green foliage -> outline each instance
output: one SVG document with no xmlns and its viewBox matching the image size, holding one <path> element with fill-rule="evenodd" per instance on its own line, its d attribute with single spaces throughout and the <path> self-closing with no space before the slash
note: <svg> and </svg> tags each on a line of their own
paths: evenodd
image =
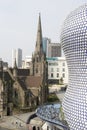
<svg viewBox="0 0 87 130">
<path fill-rule="evenodd" d="M 62 76 L 59 80 L 59 84 L 62 85 L 63 85 L 63 80 Z"/>
<path fill-rule="evenodd" d="M 50 93 L 47 99 L 48 102 L 54 102 L 59 101 L 59 100 L 55 93 L 52 93 L 51 95 Z"/>
<path fill-rule="evenodd" d="M 69 128 L 69 127 L 66 120 L 65 119 L 65 118 L 62 106 L 60 108 L 59 117 L 60 121 Z"/>
<path fill-rule="evenodd" d="M 60 119 L 63 121 L 65 119 L 62 107 L 61 105 L 60 110 Z"/>
</svg>

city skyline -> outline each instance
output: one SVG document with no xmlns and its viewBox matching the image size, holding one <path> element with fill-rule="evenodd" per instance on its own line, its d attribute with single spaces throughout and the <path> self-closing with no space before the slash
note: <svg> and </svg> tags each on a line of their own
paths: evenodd
<svg viewBox="0 0 87 130">
<path fill-rule="evenodd" d="M 36 2 L 33 0 L 30 2 L 27 0 L 26 1 L 20 0 L 2 0 L 4 1 L 0 1 L 0 18 L 1 16 L 0 25 L 0 41 L 1 45 L 0 52 L 0 58 L 2 58 L 2 60 L 8 62 L 10 66 L 11 64 L 11 55 L 12 49 L 14 49 L 21 48 L 23 51 L 23 57 L 27 56 L 28 55 L 32 55 L 32 53 L 34 50 L 36 42 L 37 27 L 38 23 L 39 11 L 41 14 L 42 32 L 43 37 L 47 37 L 51 39 L 53 43 L 54 42 L 60 43 L 60 37 L 61 27 L 67 15 L 73 10 L 77 7 L 87 2 L 86 0 L 79 0 L 75 1 L 71 0 L 72 1 L 67 0 L 67 2 L 65 2 L 62 0 L 61 1 L 55 0 L 55 2 L 53 1 L 46 0 L 42 1 L 38 0 Z"/>
</svg>

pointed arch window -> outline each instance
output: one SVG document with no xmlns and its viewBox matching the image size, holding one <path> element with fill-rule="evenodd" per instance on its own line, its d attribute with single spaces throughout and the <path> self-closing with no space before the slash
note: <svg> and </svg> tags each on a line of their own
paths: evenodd
<svg viewBox="0 0 87 130">
<path fill-rule="evenodd" d="M 38 68 L 36 68 L 36 73 L 38 73 Z"/>
<path fill-rule="evenodd" d="M 36 63 L 37 62 L 39 62 L 39 57 L 37 55 L 35 58 Z"/>
</svg>

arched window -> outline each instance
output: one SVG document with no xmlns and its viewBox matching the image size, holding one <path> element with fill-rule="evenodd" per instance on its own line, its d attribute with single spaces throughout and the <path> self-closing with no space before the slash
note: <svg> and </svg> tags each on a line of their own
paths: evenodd
<svg viewBox="0 0 87 130">
<path fill-rule="evenodd" d="M 33 130 L 36 130 L 36 126 L 33 126 Z"/>
</svg>

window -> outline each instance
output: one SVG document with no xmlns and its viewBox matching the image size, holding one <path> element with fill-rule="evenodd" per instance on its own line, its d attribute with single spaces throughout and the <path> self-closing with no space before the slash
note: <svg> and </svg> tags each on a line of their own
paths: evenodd
<svg viewBox="0 0 87 130">
<path fill-rule="evenodd" d="M 33 126 L 33 130 L 36 130 L 36 126 Z"/>
<path fill-rule="evenodd" d="M 38 68 L 36 68 L 36 73 L 38 73 Z"/>
<path fill-rule="evenodd" d="M 36 60 L 37 60 L 37 63 L 39 61 L 38 56 Z"/>
<path fill-rule="evenodd" d="M 49 130 L 49 126 L 47 126 L 47 130 Z"/>
<path fill-rule="evenodd" d="M 59 77 L 59 73 L 57 73 L 57 77 Z"/>
<path fill-rule="evenodd" d="M 37 130 L 40 130 L 40 127 L 37 127 Z"/>
<path fill-rule="evenodd" d="M 62 65 L 65 66 L 65 62 L 64 61 Z"/>
<path fill-rule="evenodd" d="M 26 62 L 26 65 L 29 66 L 30 66 L 30 62 Z"/>
<path fill-rule="evenodd" d="M 57 68 L 57 72 L 59 72 L 59 68 Z"/>
<path fill-rule="evenodd" d="M 65 73 L 62 74 L 63 78 L 65 78 Z"/>
<path fill-rule="evenodd" d="M 51 68 L 51 72 L 55 71 L 53 70 L 55 69 Z"/>
<path fill-rule="evenodd" d="M 53 77 L 53 73 L 51 73 L 51 77 Z"/>
<path fill-rule="evenodd" d="M 65 72 L 65 68 L 63 68 L 62 71 Z"/>
</svg>

